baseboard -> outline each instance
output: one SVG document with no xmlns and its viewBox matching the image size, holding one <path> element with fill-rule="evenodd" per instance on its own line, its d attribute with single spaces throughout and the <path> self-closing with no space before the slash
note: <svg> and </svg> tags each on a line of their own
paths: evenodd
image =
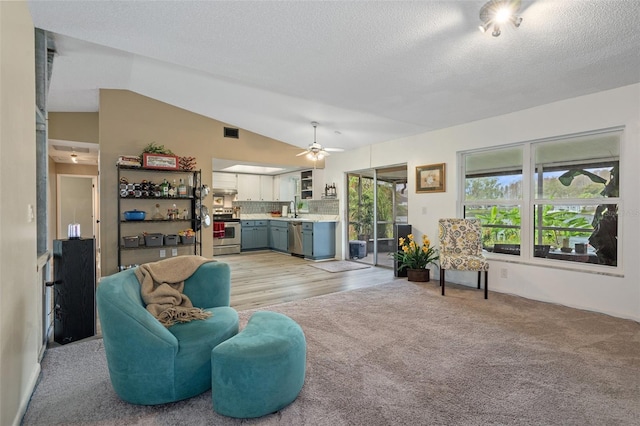
<svg viewBox="0 0 640 426">
<path fill-rule="evenodd" d="M 35 368 L 27 384 L 26 392 L 21 395 L 21 399 L 20 403 L 19 408 L 12 424 L 14 426 L 20 426 L 23 418 L 25 414 L 32 395 L 35 390 L 37 384 L 40 376 L 41 368 L 41 364 L 37 363 Z"/>
</svg>

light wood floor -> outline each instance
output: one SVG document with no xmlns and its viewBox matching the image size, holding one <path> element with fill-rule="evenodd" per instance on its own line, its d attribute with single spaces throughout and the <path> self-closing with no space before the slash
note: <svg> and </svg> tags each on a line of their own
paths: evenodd
<svg viewBox="0 0 640 426">
<path fill-rule="evenodd" d="M 232 255 L 216 256 L 216 260 L 228 263 L 231 269 L 231 306 L 239 311 L 282 303 L 342 291 L 374 286 L 394 280 L 393 270 L 384 268 L 370 266 L 364 269 L 332 273 L 310 266 L 313 262 L 288 255 L 269 251 L 261 251 Z"/>
</svg>

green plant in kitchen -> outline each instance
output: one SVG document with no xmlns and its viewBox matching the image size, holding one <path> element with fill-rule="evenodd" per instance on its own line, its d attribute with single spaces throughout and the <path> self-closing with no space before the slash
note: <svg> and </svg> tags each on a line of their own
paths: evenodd
<svg viewBox="0 0 640 426">
<path fill-rule="evenodd" d="M 152 142 L 144 147 L 142 153 L 160 154 L 165 155 L 174 155 L 172 151 L 164 146 L 165 145 L 158 145 L 154 142 Z"/>
</svg>

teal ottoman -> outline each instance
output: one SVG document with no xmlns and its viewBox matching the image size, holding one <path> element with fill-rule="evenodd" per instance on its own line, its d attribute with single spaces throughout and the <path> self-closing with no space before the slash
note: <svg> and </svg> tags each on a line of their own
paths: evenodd
<svg viewBox="0 0 640 426">
<path fill-rule="evenodd" d="M 211 352 L 212 378 L 212 392 L 213 410 L 222 415 L 238 418 L 254 418 L 273 413 L 285 407 L 295 400 L 303 386 L 306 368 L 306 342 L 302 329 L 294 320 L 280 313 L 265 311 L 253 313 L 244 329 L 236 335 L 216 346 Z"/>
</svg>

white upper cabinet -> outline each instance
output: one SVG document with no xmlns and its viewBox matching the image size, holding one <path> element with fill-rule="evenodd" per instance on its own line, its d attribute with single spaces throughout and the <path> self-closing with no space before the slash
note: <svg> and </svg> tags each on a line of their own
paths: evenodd
<svg viewBox="0 0 640 426">
<path fill-rule="evenodd" d="M 237 175 L 238 181 L 238 201 L 273 201 L 273 177 L 268 175 L 261 175 L 239 174 Z"/>
<path fill-rule="evenodd" d="M 261 194 L 260 175 L 238 174 L 238 195 L 237 197 L 239 201 L 259 201 L 261 198 Z"/>
<path fill-rule="evenodd" d="M 267 201 L 274 201 L 273 192 L 273 180 L 274 182 L 273 176 L 267 175 L 260 175 L 260 200 Z"/>
</svg>

